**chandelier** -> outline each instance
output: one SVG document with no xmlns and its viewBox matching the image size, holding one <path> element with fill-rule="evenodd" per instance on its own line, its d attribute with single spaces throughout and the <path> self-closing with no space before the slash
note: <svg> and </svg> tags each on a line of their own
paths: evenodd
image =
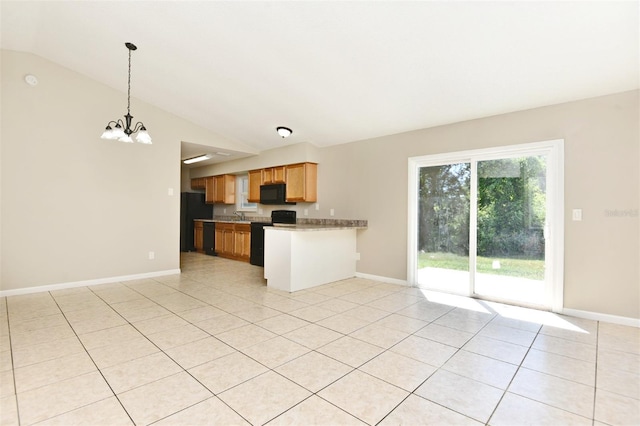
<svg viewBox="0 0 640 426">
<path fill-rule="evenodd" d="M 128 83 L 127 106 L 127 113 L 124 117 L 125 119 L 124 123 L 121 119 L 109 122 L 105 130 L 101 136 L 104 139 L 118 140 L 122 142 L 133 143 L 131 136 L 132 134 L 137 132 L 136 139 L 137 142 L 145 144 L 152 144 L 151 138 L 142 122 L 137 122 L 132 130 L 131 128 L 131 124 L 133 117 L 130 113 L 131 58 L 131 52 L 138 48 L 133 44 L 128 42 L 125 45 L 129 51 Z M 113 128 L 110 125 L 115 124 Z"/>
</svg>

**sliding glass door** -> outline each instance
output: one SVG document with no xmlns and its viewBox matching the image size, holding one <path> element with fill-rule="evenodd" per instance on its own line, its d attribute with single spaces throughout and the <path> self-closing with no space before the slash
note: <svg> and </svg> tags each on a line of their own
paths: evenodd
<svg viewBox="0 0 640 426">
<path fill-rule="evenodd" d="M 477 236 L 474 293 L 486 297 L 520 302 L 528 305 L 543 306 L 545 301 L 545 244 L 544 229 L 548 207 L 546 197 L 546 154 L 481 161 L 477 161 Z"/>
<path fill-rule="evenodd" d="M 552 141 L 544 143 L 414 158 L 410 159 L 409 282 L 423 288 L 518 304 L 559 310 L 562 305 L 562 141 Z"/>
<path fill-rule="evenodd" d="M 458 163 L 421 167 L 419 171 L 418 226 L 417 280 L 419 285 L 459 294 L 467 294 L 470 274 L 469 263 L 470 186 L 471 168 L 469 162 Z"/>
</svg>

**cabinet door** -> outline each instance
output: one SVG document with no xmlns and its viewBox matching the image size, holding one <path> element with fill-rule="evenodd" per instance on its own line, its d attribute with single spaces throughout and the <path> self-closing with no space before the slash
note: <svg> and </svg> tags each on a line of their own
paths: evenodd
<svg viewBox="0 0 640 426">
<path fill-rule="evenodd" d="M 224 246 L 224 235 L 223 230 L 224 226 L 222 224 L 218 223 L 217 225 L 216 223 L 215 234 L 215 249 L 216 253 L 221 254 L 223 254 Z"/>
<path fill-rule="evenodd" d="M 285 183 L 286 179 L 286 166 L 279 166 L 273 167 L 263 169 L 263 183 L 266 184 Z"/>
<path fill-rule="evenodd" d="M 248 172 L 249 189 L 248 200 L 249 202 L 253 202 L 258 203 L 260 200 L 260 187 L 263 183 L 263 170 L 254 170 Z"/>
<path fill-rule="evenodd" d="M 285 183 L 286 181 L 286 166 L 279 166 L 273 168 L 273 183 Z"/>
<path fill-rule="evenodd" d="M 214 176 L 210 176 L 205 178 L 205 203 L 210 204 L 214 203 L 215 202 L 216 194 L 216 189 L 215 178 Z"/>
<path fill-rule="evenodd" d="M 235 204 L 235 175 L 221 175 L 214 177 L 215 187 L 215 196 L 214 200 L 218 203 L 231 204 Z"/>
<path fill-rule="evenodd" d="M 286 190 L 286 201 L 291 202 L 317 202 L 317 164 L 313 163 L 301 163 L 286 166 L 286 179 L 287 183 Z"/>
<path fill-rule="evenodd" d="M 234 255 L 234 247 L 235 243 L 234 239 L 235 235 L 234 236 L 235 232 L 232 227 L 231 229 L 223 229 L 223 253 L 226 255 Z"/>
<path fill-rule="evenodd" d="M 250 241 L 251 236 L 250 225 L 242 225 L 238 224 L 236 227 L 234 239 L 234 255 L 247 261 L 250 257 Z"/>
<path fill-rule="evenodd" d="M 191 188 L 194 189 L 206 189 L 206 179 L 204 178 L 194 178 L 192 179 L 191 180 Z"/>
<path fill-rule="evenodd" d="M 194 224 L 194 245 L 197 252 L 203 252 L 203 222 L 199 221 L 195 221 Z"/>
</svg>

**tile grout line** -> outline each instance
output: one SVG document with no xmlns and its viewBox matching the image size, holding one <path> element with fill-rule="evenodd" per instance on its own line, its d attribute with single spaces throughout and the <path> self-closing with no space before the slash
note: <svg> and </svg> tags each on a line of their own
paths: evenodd
<svg viewBox="0 0 640 426">
<path fill-rule="evenodd" d="M 268 421 L 270 421 L 280 416 L 288 411 L 292 409 L 296 406 L 315 395 L 323 400 L 348 414 L 353 417 L 359 420 L 364 422 L 365 421 L 361 419 L 348 412 L 337 406 L 331 402 L 321 397 L 318 393 L 346 376 L 356 370 L 361 372 L 370 376 L 369 374 L 360 370 L 359 369 L 359 367 L 355 367 L 355 368 L 349 365 L 347 365 L 353 369 L 338 378 L 337 378 L 320 389 L 318 391 L 314 392 L 309 389 L 307 389 L 303 386 L 302 386 L 275 370 L 275 368 L 271 368 L 258 360 L 255 359 L 241 350 L 242 349 L 233 348 L 231 345 L 230 347 L 239 352 L 268 369 L 268 371 L 260 374 L 257 376 L 253 377 L 235 385 L 230 388 L 222 392 L 225 392 L 251 380 L 255 378 L 270 372 L 277 374 L 286 380 L 291 382 L 298 386 L 302 387 L 301 388 L 311 392 L 311 393 L 308 397 L 289 408 L 281 413 L 278 414 L 271 419 Z M 311 322 L 303 318 L 293 315 L 295 317 L 303 320 L 309 322 L 309 324 L 312 324 L 338 333 L 342 335 L 342 336 L 323 345 L 321 347 L 325 346 L 341 338 L 349 336 L 349 334 L 345 334 L 341 332 L 329 329 L 328 328 L 321 325 L 317 324 L 318 321 L 314 322 Z M 341 363 L 341 364 L 345 364 L 341 361 L 335 359 L 328 355 L 317 352 L 318 351 L 316 350 L 320 348 L 312 349 L 307 347 L 311 351 L 306 353 L 277 366 L 276 368 L 286 364 L 295 360 L 309 353 L 313 352 L 327 357 Z M 299 344 L 283 335 L 276 335 L 276 336 L 272 338 L 281 337 L 282 337 L 294 343 Z M 379 319 L 385 318 L 395 313 L 396 312 L 393 312 L 383 311 L 388 314 L 381 318 Z M 372 323 L 368 324 L 353 331 L 354 332 L 370 325 L 380 320 L 377 320 Z M 274 309 L 276 310 L 282 314 L 292 315 L 289 312 L 284 312 L 278 310 L 278 309 Z M 330 298 L 325 301 L 339 299 L 339 297 L 334 297 L 330 296 Z M 332 311 L 333 313 L 329 318 L 337 315 L 341 313 Z M 266 328 L 262 327 L 254 322 L 250 322 L 250 324 L 252 324 L 262 328 L 264 329 Z M 389 295 L 385 295 L 371 301 L 373 301 L 378 300 L 387 296 Z M 369 302 L 365 304 L 358 304 L 358 306 L 367 306 Z M 315 304 L 309 304 L 309 308 L 314 306 L 318 304 L 317 303 Z M 367 360 L 366 362 L 361 365 L 360 366 L 360 367 L 365 364 L 372 360 Z M 361 290 L 356 290 L 354 291 L 347 294 L 350 294 Z M 203 302 L 208 304 L 207 302 L 200 299 L 197 299 Z M 400 403 L 404 401 L 411 393 L 400 402 Z M 395 406 L 387 415 L 392 411 L 398 406 Z M 371 359 L 374 359 L 382 354 L 379 354 L 375 357 Z M 386 352 L 389 349 L 385 349 L 382 353 Z M 228 311 L 229 314 L 234 315 L 233 313 L 229 312 Z M 395 387 L 397 387 L 396 385 L 390 384 L 391 385 Z M 318 320 L 321 321 L 327 318 L 322 318 L 324 319 Z M 256 303 L 250 300 L 249 301 L 253 303 Z M 180 292 L 184 295 L 186 293 Z M 243 300 L 249 300 L 247 299 L 243 298 Z M 447 314 L 446 313 L 446 312 L 442 314 L 443 315 Z M 243 297 L 234 295 L 234 296 L 239 297 Z M 406 337 L 408 337 L 413 334 L 408 334 L 410 335 Z M 211 336 L 215 338 L 215 336 L 211 335 Z M 369 343 L 370 345 L 369 341 L 364 343 Z M 217 397 L 218 396 L 214 394 L 214 396 L 216 396 Z M 318 303 L 322 303 L 324 302 L 320 302 Z M 418 303 L 420 302 L 416 302 L 414 303 Z M 180 315 L 178 314 L 176 313 L 176 315 Z M 374 377 L 376 376 L 372 376 L 370 377 Z M 205 385 L 201 383 L 203 386 Z M 195 324 L 191 324 L 194 325 L 195 327 Z M 206 333 L 206 330 L 202 330 L 205 331 Z M 234 408 L 229 407 L 232 409 Z M 352 308 L 355 309 L 357 308 Z M 271 330 L 266 330 L 269 331 Z"/>
<path fill-rule="evenodd" d="M 158 302 L 150 297 L 157 297 L 154 295 L 148 296 L 132 287 L 130 287 L 124 284 L 120 284 L 125 288 L 129 289 L 141 295 L 145 299 L 151 301 L 155 306 L 159 306 L 166 310 L 170 313 L 180 318 L 196 328 L 204 332 L 207 337 L 202 337 L 202 339 L 210 337 L 212 337 L 223 344 L 232 348 L 233 350 L 238 352 L 258 363 L 266 368 L 266 371 L 258 375 L 239 384 L 232 386 L 230 389 L 269 372 L 273 372 L 285 379 L 310 392 L 308 396 L 282 412 L 276 415 L 270 421 L 280 416 L 306 401 L 313 396 L 317 396 L 324 401 L 330 404 L 350 416 L 360 420 L 358 417 L 339 407 L 318 395 L 318 393 L 357 370 L 362 373 L 382 381 L 400 389 L 404 389 L 385 380 L 377 377 L 362 370 L 361 369 L 363 366 L 390 351 L 394 347 L 412 336 L 415 336 L 427 340 L 436 342 L 441 344 L 445 344 L 441 342 L 428 337 L 418 336 L 416 334 L 436 321 L 440 318 L 455 310 L 457 308 L 452 308 L 434 319 L 432 319 L 417 330 L 410 333 L 401 340 L 388 348 L 385 346 L 381 347 L 382 352 L 376 355 L 372 358 L 362 363 L 357 367 L 354 368 L 347 364 L 351 369 L 351 370 L 315 392 L 311 391 L 305 387 L 297 384 L 297 383 L 276 371 L 276 369 L 305 355 L 311 353 L 315 353 L 320 354 L 343 364 L 345 363 L 328 355 L 323 354 L 317 350 L 343 337 L 349 337 L 368 344 L 373 344 L 369 342 L 353 336 L 353 333 L 355 333 L 362 329 L 378 323 L 379 321 L 392 315 L 399 315 L 408 318 L 416 319 L 404 314 L 399 314 L 398 311 L 414 305 L 420 303 L 420 301 L 414 302 L 402 308 L 392 312 L 390 312 L 386 309 L 381 309 L 386 315 L 371 322 L 367 320 L 368 324 L 355 329 L 346 334 L 329 328 L 317 323 L 324 320 L 325 318 L 318 321 L 309 321 L 291 314 L 289 310 L 283 311 L 277 308 L 273 308 L 260 302 L 259 297 L 252 297 L 253 294 L 249 291 L 243 291 L 242 289 L 243 285 L 234 285 L 234 288 L 228 292 L 218 287 L 214 289 L 235 298 L 241 299 L 258 307 L 272 309 L 279 313 L 275 315 L 290 315 L 295 318 L 305 321 L 308 325 L 312 324 L 324 328 L 340 335 L 337 339 L 330 341 L 315 349 L 305 347 L 310 350 L 304 354 L 295 357 L 281 364 L 277 365 L 272 368 L 253 358 L 243 351 L 245 350 L 238 349 L 217 338 L 217 337 L 196 325 L 192 320 L 188 320 L 182 316 L 185 313 L 198 308 L 189 309 L 182 311 L 175 311 L 175 304 L 170 301 L 172 307 L 171 309 L 162 304 L 165 302 Z M 448 361 L 457 354 L 463 351 L 469 351 L 464 349 L 464 346 L 470 341 L 480 335 L 482 331 L 491 324 L 499 324 L 495 322 L 498 316 L 495 316 L 485 323 L 475 334 L 459 347 L 456 347 L 456 349 L 451 356 L 450 356 L 415 388 L 414 390 L 409 392 L 404 398 L 389 411 L 385 414 L 379 422 L 383 421 L 386 418 L 407 400 L 411 395 L 415 395 L 420 398 L 441 406 L 447 409 L 469 418 L 472 418 L 448 407 L 434 402 L 413 393 L 421 386 L 429 380 L 433 375 L 439 371 L 448 371 L 443 368 Z M 163 282 L 155 280 L 149 280 L 173 290 L 180 295 L 203 303 L 208 306 L 218 309 L 224 313 L 243 320 L 250 324 L 273 333 L 268 329 L 257 323 L 270 317 L 260 319 L 252 318 L 248 320 L 232 312 L 227 311 L 211 304 L 205 300 L 191 294 L 188 289 L 181 288 L 179 283 L 166 284 Z M 497 412 L 497 410 L 512 386 L 517 375 L 523 368 L 529 370 L 525 367 L 523 365 L 528 356 L 532 351 L 534 345 L 537 339 L 543 336 L 542 329 L 542 324 L 538 329 L 532 342 L 528 346 L 524 355 L 518 364 L 514 373 L 505 389 L 503 390 L 500 398 L 493 409 L 486 423 L 488 424 Z M 114 309 L 114 307 L 99 295 L 99 293 L 90 289 L 92 293 L 109 306 L 110 309 L 116 312 L 116 314 L 124 319 L 126 323 L 130 325 L 136 331 L 144 336 L 146 340 L 150 342 L 154 346 L 163 354 L 166 356 L 179 366 L 183 372 L 187 372 L 193 379 L 206 389 L 209 389 L 193 376 L 173 358 L 166 353 L 165 351 L 152 341 L 151 341 L 147 335 L 143 333 L 120 313 Z M 598 353 L 599 343 L 600 345 L 598 334 L 600 330 L 600 324 L 597 322 L 596 335 L 596 362 L 595 366 L 596 370 L 594 380 L 593 408 L 591 417 L 591 423 L 595 425 L 595 411 L 596 407 L 595 404 L 597 396 L 597 367 L 599 358 Z M 404 290 L 400 290 L 368 301 L 365 303 L 357 303 L 358 306 L 350 308 L 346 312 L 361 307 L 366 307 L 380 310 L 379 308 L 368 305 L 384 298 L 398 294 Z M 304 302 L 301 300 L 297 300 L 293 298 L 287 298 L 290 300 L 307 304 L 307 307 L 319 307 L 318 305 L 322 303 L 334 300 L 344 300 L 339 296 L 328 296 L 329 298 L 324 301 L 312 303 Z M 72 328 L 75 336 L 79 339 L 79 336 L 69 321 L 66 314 L 60 307 L 55 297 L 49 293 L 49 297 L 53 299 L 59 311 L 63 316 L 68 325 Z M 13 348 L 11 340 L 11 331 L 9 327 L 9 349 L 11 353 L 12 367 L 12 371 L 14 374 L 14 389 L 16 389 L 15 376 L 15 365 L 13 362 Z M 225 403 L 214 393 L 210 391 L 212 395 L 211 399 L 214 397 L 221 401 L 237 415 L 246 420 L 243 416 Z M 204 399 L 204 400 L 181 409 L 164 417 L 166 418 L 190 408 L 208 399 Z M 534 399 L 526 397 L 522 397 L 551 408 L 557 409 L 559 408 L 547 403 L 540 402 Z M 267 340 L 271 340 L 278 337 L 282 337 L 297 344 L 300 344 L 283 335 L 285 334 L 275 333 L 273 337 Z M 342 314 L 343 312 L 338 312 L 331 310 L 332 314 L 326 318 L 330 318 Z M 193 279 L 194 282 L 202 285 L 206 285 L 207 281 L 198 281 L 203 278 L 197 277 L 199 280 Z M 5 314 L 7 318 L 7 324 L 9 325 L 9 305 L 7 304 Z M 478 352 L 477 355 L 491 359 L 500 360 L 489 355 L 484 355 Z M 89 352 L 82 341 L 79 341 L 87 354 Z M 539 373 L 547 374 L 554 377 L 563 378 L 563 377 L 548 373 L 543 373 L 542 371 Z M 14 392 L 16 403 L 16 408 L 19 409 L 17 402 L 17 392 Z M 461 376 L 480 383 L 484 383 L 472 378 L 464 376 Z M 107 381 L 107 384 L 116 398 L 117 396 Z M 443 327 L 453 330 L 458 330 L 443 324 Z M 89 355 L 96 369 L 97 365 L 89 353 Z M 102 374 L 102 370 L 98 368 L 98 370 L 101 374 L 106 382 L 106 378 Z M 351 294 L 362 290 L 365 288 L 348 293 L 344 294 Z M 177 345 L 177 347 L 186 345 L 192 342 Z M 303 326 L 287 332 L 287 333 L 304 327 Z M 508 342 L 508 340 L 498 339 L 496 340 Z M 125 408 L 125 411 L 131 420 L 131 417 Z M 505 326 L 511 328 L 518 329 L 518 327 Z M 560 410 L 570 413 L 573 413 L 565 410 L 560 408 Z M 494 339 L 494 337 L 489 336 L 488 339 Z M 227 331 L 229 331 L 239 328 L 237 327 Z M 254 344 L 259 346 L 260 342 Z M 574 380 L 564 379 L 572 382 Z M 313 298 L 308 298 L 304 300 L 309 300 Z M 378 346 L 375 342 L 373 346 Z M 561 356 L 566 356 L 562 354 L 557 354 Z M 574 358 L 571 356 L 567 356 L 569 358 Z M 72 411 L 81 407 L 72 409 Z M 201 339 L 197 339 L 193 342 L 200 340 Z M 122 403 L 120 404 L 124 410 Z M 177 284 L 177 287 L 172 286 Z M 268 293 L 261 293 L 263 295 Z M 156 421 L 162 420 L 161 418 Z M 274 295 L 278 296 L 280 295 L 276 294 Z M 162 295 L 158 295 L 160 298 Z M 391 305 L 385 305 L 388 307 Z M 392 330 L 394 328 L 388 328 Z M 421 362 L 421 360 L 415 360 Z M 18 420 L 19 418 L 19 412 L 18 414 Z M 53 417 L 61 415 L 59 414 Z M 247 277 L 252 279 L 252 277 Z"/>
<path fill-rule="evenodd" d="M 596 419 L 596 410 L 598 387 L 597 389 L 598 381 L 598 362 L 599 348 L 600 326 L 601 322 L 597 320 L 596 325 L 596 334 L 595 357 L 595 362 L 594 385 L 593 405 L 592 416 L 592 425 L 595 425 Z"/>
<path fill-rule="evenodd" d="M 206 389 L 211 393 L 211 397 L 188 406 L 181 409 L 151 423 L 155 423 L 173 415 L 177 413 L 188 409 L 198 404 L 211 398 L 216 398 L 219 400 L 232 410 L 242 418 L 248 422 L 240 413 L 236 412 L 233 408 L 229 406 L 223 401 L 212 391 L 202 383 L 195 377 L 186 369 L 179 363 L 156 344 L 151 340 L 150 340 L 146 334 L 141 331 L 131 322 L 116 310 L 105 300 L 97 293 L 90 289 L 97 297 L 105 303 L 124 320 L 141 335 L 148 341 L 158 349 L 162 354 L 166 356 L 179 367 L 182 371 L 188 375 L 205 389 Z M 111 389 L 120 404 L 131 420 L 134 425 L 136 424 L 126 408 L 122 403 L 119 397 L 111 387 L 108 381 L 104 376 L 101 369 L 96 365 L 101 374 Z M 127 390 L 126 392 L 167 378 L 180 374 L 180 372 L 173 374 L 133 388 Z M 161 307 L 161 305 L 156 302 L 150 298 L 146 295 L 134 289 L 123 284 L 127 288 L 139 294 L 148 300 Z M 179 316 L 178 314 L 164 307 L 163 307 L 173 314 Z M 211 337 L 216 338 L 212 335 L 203 330 L 206 333 Z M 186 320 L 189 324 L 196 326 L 190 322 Z M 168 287 L 170 287 L 162 283 L 159 283 Z M 139 359 L 145 356 L 133 359 Z"/>
<path fill-rule="evenodd" d="M 505 388 L 502 395 L 494 408 L 491 413 L 485 424 L 488 425 L 495 414 L 498 408 L 502 402 L 512 384 L 526 359 L 540 333 L 542 329 L 543 325 L 540 325 L 537 332 L 535 336 L 521 360 L 508 384 Z"/>
<path fill-rule="evenodd" d="M 16 412 L 18 424 L 21 424 L 20 415 L 20 407 L 18 403 L 18 396 L 16 379 L 15 368 L 14 351 L 11 333 L 11 326 L 9 312 L 9 298 L 5 298 L 5 312 L 7 323 L 8 338 L 10 355 L 11 356 L 12 372 L 12 377 L 14 389 L 14 400 L 16 408 Z"/>
<path fill-rule="evenodd" d="M 133 424 L 136 424 L 127 409 L 125 408 L 120 399 L 104 375 L 102 371 L 98 366 L 95 361 L 80 338 L 76 330 L 69 321 L 66 314 L 59 304 L 54 295 L 49 292 L 50 295 L 56 305 L 72 330 L 75 336 L 87 355 L 91 360 L 96 369 L 100 374 L 105 383 L 109 388 L 116 399 Z M 62 415 L 93 404 L 100 401 L 96 401 L 87 405 L 81 406 L 83 407 L 78 407 L 64 413 L 61 413 L 48 419 Z M 98 296 L 88 286 L 87 289 L 105 303 L 106 303 L 103 299 Z M 113 309 L 108 303 L 109 308 Z"/>
</svg>

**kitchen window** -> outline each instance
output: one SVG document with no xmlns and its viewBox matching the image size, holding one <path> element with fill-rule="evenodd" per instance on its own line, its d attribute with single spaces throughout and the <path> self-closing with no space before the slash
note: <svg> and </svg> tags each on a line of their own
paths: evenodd
<svg viewBox="0 0 640 426">
<path fill-rule="evenodd" d="M 252 212 L 257 212 L 257 203 L 253 203 L 248 201 L 249 191 L 249 184 L 248 174 L 242 175 L 236 175 L 236 207 L 237 211 Z"/>
</svg>

